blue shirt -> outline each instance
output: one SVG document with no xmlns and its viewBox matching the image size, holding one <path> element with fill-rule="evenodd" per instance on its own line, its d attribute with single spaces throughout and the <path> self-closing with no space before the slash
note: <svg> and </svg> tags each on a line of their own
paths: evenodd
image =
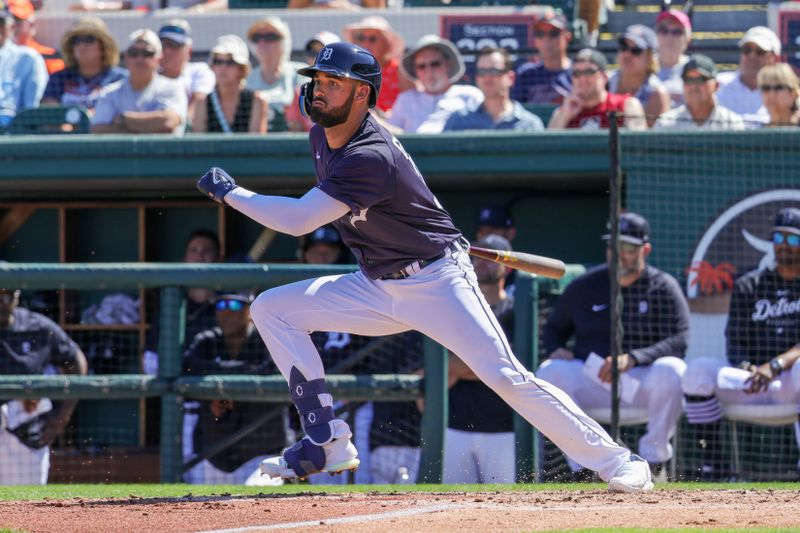
<svg viewBox="0 0 800 533">
<path fill-rule="evenodd" d="M 345 244 L 352 250 L 364 274 L 374 279 L 397 271 L 415 261 L 434 257 L 443 251 L 448 244 L 462 236 L 450 217 L 430 190 L 415 164 L 395 137 L 368 115 L 351 139 L 343 147 L 333 150 L 328 147 L 323 127 L 315 125 L 309 133 L 317 178 L 317 186 L 325 193 L 349 206 L 351 211 L 333 223 Z"/>
<path fill-rule="evenodd" d="M 113 66 L 91 78 L 85 78 L 81 76 L 77 68 L 67 68 L 53 74 L 50 78 L 44 94 L 44 98 L 54 99 L 65 105 L 78 105 L 94 110 L 102 88 L 115 82 L 124 79 L 127 75 L 127 71 L 117 66 Z"/>
<path fill-rule="evenodd" d="M 511 99 L 525 103 L 552 103 L 559 104 L 563 102 L 564 96 L 571 93 L 572 85 L 571 72 L 567 69 L 553 71 L 546 69 L 543 63 L 525 63 L 516 70 L 516 79 L 511 91 Z"/>
<path fill-rule="evenodd" d="M 14 44 L 9 37 L 0 49 L 0 126 L 4 127 L 8 125 L 16 114 L 23 109 L 38 107 L 48 80 L 48 75 L 44 60 L 40 54 L 31 48 Z"/>
<path fill-rule="evenodd" d="M 445 124 L 444 131 L 473 130 L 511 130 L 521 132 L 540 131 L 544 129 L 544 125 L 539 117 L 523 108 L 521 104 L 515 101 L 511 115 L 503 118 L 498 122 L 494 122 L 493 118 L 487 113 L 483 104 L 472 110 L 463 110 L 453 114 Z"/>
</svg>

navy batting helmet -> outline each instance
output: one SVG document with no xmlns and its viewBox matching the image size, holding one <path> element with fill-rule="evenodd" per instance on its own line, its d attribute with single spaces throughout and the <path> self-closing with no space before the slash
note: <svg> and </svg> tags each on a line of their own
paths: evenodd
<svg viewBox="0 0 800 533">
<path fill-rule="evenodd" d="M 361 47 L 351 43 L 338 42 L 326 45 L 318 52 L 314 65 L 297 70 L 300 75 L 311 77 L 312 81 L 302 85 L 300 92 L 300 110 L 306 117 L 310 114 L 314 83 L 312 78 L 317 71 L 337 76 L 354 79 L 367 83 L 372 89 L 369 102 L 369 108 L 375 107 L 382 80 L 380 64 L 371 53 Z"/>
</svg>

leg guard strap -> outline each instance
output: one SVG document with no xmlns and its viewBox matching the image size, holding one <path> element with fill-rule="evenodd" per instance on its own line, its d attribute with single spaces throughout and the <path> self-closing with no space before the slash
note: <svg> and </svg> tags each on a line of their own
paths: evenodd
<svg viewBox="0 0 800 533">
<path fill-rule="evenodd" d="M 321 445 L 329 443 L 333 437 L 333 426 L 332 421 L 334 420 L 333 401 L 327 390 L 324 378 L 307 381 L 303 374 L 294 366 L 291 371 L 289 383 L 292 399 L 300 415 L 301 423 L 304 431 L 314 444 Z"/>
<path fill-rule="evenodd" d="M 284 451 L 283 457 L 286 462 L 294 471 L 298 477 L 306 477 L 311 474 L 321 472 L 325 465 L 325 453 L 322 447 L 315 444 L 307 438 L 303 438 L 291 447 Z"/>
</svg>

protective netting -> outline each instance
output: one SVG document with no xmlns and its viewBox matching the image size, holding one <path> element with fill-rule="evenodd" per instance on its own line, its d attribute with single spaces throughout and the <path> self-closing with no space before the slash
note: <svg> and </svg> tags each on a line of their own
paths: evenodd
<svg viewBox="0 0 800 533">
<path fill-rule="evenodd" d="M 796 271 L 800 257 L 798 212 L 784 209 L 800 207 L 800 191 L 797 178 L 800 167 L 794 155 L 798 140 L 797 128 L 761 130 L 746 141 L 734 133 L 684 130 L 672 134 L 621 135 L 625 209 L 645 215 L 650 224 L 652 251 L 647 262 L 673 276 L 688 299 L 690 336 L 684 359 L 688 366 L 681 381 L 686 403 L 675 443 L 677 476 L 685 478 L 720 479 L 796 479 L 798 451 L 791 425 L 797 422 L 797 368 L 791 368 L 789 352 L 797 344 L 800 319 Z M 711 129 L 729 129 L 729 120 L 711 125 Z M 777 358 L 780 366 L 770 369 L 770 362 Z"/>
</svg>

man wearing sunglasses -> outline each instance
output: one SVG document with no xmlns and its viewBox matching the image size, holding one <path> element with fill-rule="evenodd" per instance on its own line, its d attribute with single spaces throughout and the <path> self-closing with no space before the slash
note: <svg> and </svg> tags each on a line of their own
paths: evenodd
<svg viewBox="0 0 800 533">
<path fill-rule="evenodd" d="M 186 92 L 179 82 L 162 76 L 157 72 L 162 52 L 162 45 L 158 36 L 152 30 L 142 29 L 133 32 L 129 38 L 129 43 L 125 53 L 125 63 L 129 72 L 129 77 L 104 88 L 97 102 L 91 128 L 91 133 L 168 133 L 179 135 L 183 133 L 186 124 L 187 102 Z"/>
<path fill-rule="evenodd" d="M 508 51 L 502 48 L 483 48 L 476 56 L 475 80 L 478 87 L 484 95 L 483 103 L 475 109 L 465 109 L 452 114 L 445 124 L 444 131 L 481 130 L 511 130 L 521 132 L 542 131 L 544 127 L 540 118 L 524 109 L 520 103 L 513 101 L 510 97 L 511 88 L 514 84 L 515 74 L 511 57 Z"/>
<path fill-rule="evenodd" d="M 780 60 L 781 48 L 781 42 L 777 35 L 767 27 L 757 26 L 748 30 L 739 42 L 740 54 L 739 67 L 737 71 L 721 73 L 718 79 L 720 83 L 720 88 L 717 96 L 720 104 L 743 117 L 749 127 L 758 127 L 769 122 L 769 115 L 764 107 L 757 81 L 758 72 L 765 66 L 774 64 Z"/>
<path fill-rule="evenodd" d="M 641 104 L 635 97 L 625 94 L 612 94 L 607 90 L 608 76 L 606 72 L 607 62 L 604 55 L 597 50 L 586 48 L 578 52 L 574 58 L 571 69 L 572 75 L 572 91 L 559 108 L 555 110 L 548 125 L 549 129 L 575 128 L 592 130 L 609 128 L 608 113 L 612 111 L 618 112 L 623 125 L 630 129 L 646 129 L 644 110 Z"/>
<path fill-rule="evenodd" d="M 525 63 L 517 69 L 515 81 L 511 94 L 512 99 L 525 103 L 549 103 L 560 104 L 571 91 L 572 84 L 570 68 L 571 63 L 567 55 L 569 44 L 572 38 L 568 22 L 562 14 L 548 13 L 537 20 L 534 26 L 534 45 L 538 53 L 538 61 Z"/>
<path fill-rule="evenodd" d="M 207 97 L 214 89 L 216 82 L 214 73 L 205 62 L 190 62 L 192 47 L 191 27 L 185 19 L 171 19 L 159 29 L 158 35 L 162 45 L 162 54 L 159 73 L 168 78 L 177 80 L 184 86 L 188 100 L 187 117 L 194 117 L 194 109 L 198 101 Z"/>
<path fill-rule="evenodd" d="M 685 411 L 703 451 L 699 478 L 706 480 L 724 480 L 730 473 L 721 449 L 721 432 L 722 404 L 783 404 L 796 405 L 800 399 L 800 365 L 794 365 L 800 356 L 800 208 L 783 208 L 777 213 L 771 232 L 775 261 L 774 267 L 749 272 L 736 280 L 731 297 L 725 334 L 727 358 L 705 357 L 693 359 L 683 377 L 683 389 L 686 396 Z M 800 447 L 800 432 L 795 433 Z"/>
<path fill-rule="evenodd" d="M 741 117 L 719 104 L 715 96 L 718 85 L 716 80 L 717 70 L 713 60 L 706 56 L 699 54 L 694 54 L 684 66 L 682 75 L 685 104 L 679 106 L 661 115 L 654 126 L 657 129 L 692 129 L 715 130 L 742 130 L 746 127 Z"/>
<path fill-rule="evenodd" d="M 262 463 L 262 473 L 273 477 L 302 478 L 317 472 L 337 473 L 358 468 L 360 463 L 348 423 L 335 415 L 333 395 L 327 389 L 324 365 L 308 334 L 312 331 L 338 331 L 368 336 L 382 336 L 415 330 L 430 337 L 458 355 L 491 388 L 513 408 L 583 464 L 597 471 L 613 491 L 638 492 L 653 489 L 648 463 L 614 442 L 603 428 L 581 411 L 565 393 L 536 377 L 519 363 L 481 295 L 462 235 L 400 142 L 371 115 L 382 82 L 379 61 L 362 47 L 348 43 L 333 43 L 320 50 L 314 65 L 298 71 L 312 80 L 301 88 L 301 107 L 316 123 L 309 135 L 318 184 L 301 198 L 261 195 L 238 186 L 233 178 L 219 167 L 213 167 L 196 182 L 199 192 L 219 203 L 228 205 L 268 227 L 292 235 L 305 234 L 332 222 L 360 264 L 357 272 L 300 281 L 265 291 L 252 303 L 252 316 L 283 376 L 288 380 L 291 397 L 301 416 L 305 437 L 280 455 Z"/>
<path fill-rule="evenodd" d="M 621 318 L 623 331 L 622 350 L 617 359 L 619 373 L 628 375 L 640 384 L 634 395 L 628 396 L 622 391 L 621 406 L 647 409 L 648 415 L 647 431 L 638 442 L 638 453 L 653 465 L 661 465 L 671 459 L 673 452 L 670 440 L 675 433 L 682 408 L 681 378 L 686 368 L 683 358 L 687 348 L 689 333 L 689 313 L 688 304 L 676 280 L 670 275 L 647 264 L 646 259 L 652 251 L 649 223 L 642 215 L 630 212 L 619 215 L 619 265 L 618 273 L 623 303 Z M 591 269 L 570 284 L 559 299 L 551 316 L 545 324 L 543 339 L 548 358 L 539 368 L 538 375 L 568 393 L 582 408 L 607 407 L 610 401 L 609 385 L 611 381 L 610 330 L 610 286 L 608 262 Z M 587 376 L 586 361 L 594 354 L 603 358 L 603 364 L 595 376 Z M 576 474 L 580 472 L 581 466 L 570 458 L 570 467 Z M 568 341 L 574 337 L 574 348 L 567 349 Z M 610 248 L 606 254 L 610 261 Z M 608 234 L 602 238 L 608 241 Z"/>
<path fill-rule="evenodd" d="M 217 454 L 208 457 L 187 473 L 186 478 L 190 483 L 252 485 L 281 484 L 281 480 L 273 480 L 260 476 L 259 467 L 261 461 L 283 449 L 286 444 L 286 407 L 280 404 L 221 399 L 200 402 L 197 423 L 192 433 L 194 453 L 202 455 L 207 450 L 249 424 L 269 410 L 277 410 L 276 416 Z M 249 311 L 252 295 L 245 293 L 226 293 L 217 297 L 214 303 L 216 326 L 196 334 L 184 355 L 184 373 L 195 376 L 229 374 L 264 375 L 277 374 L 278 370 L 251 320 Z"/>
<path fill-rule="evenodd" d="M 0 485 L 42 485 L 47 483 L 50 464 L 50 445 L 62 432 L 68 423 L 78 400 L 65 400 L 53 402 L 46 398 L 38 399 L 0 400 Z M 83 375 L 87 374 L 87 361 L 81 350 L 58 325 L 45 316 L 19 306 L 20 290 L 0 288 L 0 375 L 43 374 L 50 365 L 61 373 Z"/>
<path fill-rule="evenodd" d="M 400 65 L 402 74 L 417 83 L 418 89 L 410 89 L 399 94 L 388 118 L 388 122 L 396 131 L 414 133 L 439 133 L 443 131 L 445 123 L 454 112 L 464 109 L 473 109 L 483 101 L 483 95 L 479 89 L 473 86 L 455 84 L 464 75 L 465 67 L 462 55 L 451 41 L 431 34 L 421 37 L 417 43 L 404 57 Z"/>
</svg>

